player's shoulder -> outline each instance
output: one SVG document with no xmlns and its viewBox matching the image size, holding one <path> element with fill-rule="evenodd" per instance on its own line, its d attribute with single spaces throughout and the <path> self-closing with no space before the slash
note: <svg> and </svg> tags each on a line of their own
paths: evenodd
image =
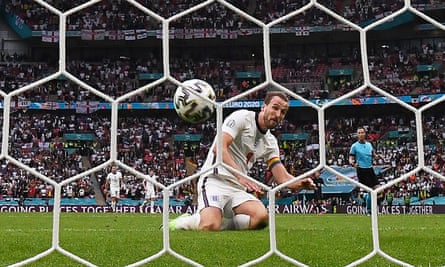
<svg viewBox="0 0 445 267">
<path fill-rule="evenodd" d="M 357 148 L 358 141 L 354 141 L 356 142 L 353 142 L 350 148 L 351 151 L 358 149 Z"/>
<path fill-rule="evenodd" d="M 244 118 L 244 116 L 246 116 L 254 114 L 254 111 L 249 110 L 245 109 L 238 109 L 240 110 L 236 110 L 232 112 L 229 116 L 230 118 L 230 116 L 240 118 Z"/>
<path fill-rule="evenodd" d="M 277 137 L 269 130 L 265 133 L 267 134 L 264 134 L 264 137 L 268 139 L 277 141 Z"/>
<path fill-rule="evenodd" d="M 225 121 L 224 125 L 230 128 L 234 128 L 236 124 L 243 125 L 245 122 L 254 120 L 255 116 L 255 112 L 249 110 L 241 109 L 235 111 L 228 115 Z"/>
</svg>

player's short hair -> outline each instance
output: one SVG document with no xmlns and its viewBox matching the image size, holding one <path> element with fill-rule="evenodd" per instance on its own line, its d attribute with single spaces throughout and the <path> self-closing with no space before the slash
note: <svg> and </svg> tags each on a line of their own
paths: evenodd
<svg viewBox="0 0 445 267">
<path fill-rule="evenodd" d="M 272 98 L 276 96 L 277 96 L 286 101 L 287 102 L 289 100 L 287 96 L 284 92 L 280 91 L 268 91 L 265 97 L 264 102 L 265 104 L 269 104 Z"/>
<path fill-rule="evenodd" d="M 366 133 L 367 132 L 365 128 L 366 127 L 360 126 L 358 128 L 357 126 L 357 131 L 361 129 Z"/>
</svg>

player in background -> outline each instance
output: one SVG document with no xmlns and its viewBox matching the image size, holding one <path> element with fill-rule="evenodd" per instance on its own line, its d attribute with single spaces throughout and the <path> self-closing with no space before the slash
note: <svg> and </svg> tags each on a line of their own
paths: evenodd
<svg viewBox="0 0 445 267">
<path fill-rule="evenodd" d="M 116 165 L 112 165 L 111 170 L 111 172 L 107 175 L 106 179 L 106 183 L 105 187 L 108 191 L 111 198 L 111 207 L 113 212 L 115 212 L 116 206 L 120 198 L 120 193 L 121 185 L 123 181 L 122 177 L 122 173 L 118 170 Z"/>
<path fill-rule="evenodd" d="M 263 191 L 257 184 L 223 167 L 219 166 L 201 175 L 198 184 L 198 212 L 192 215 L 185 214 L 169 222 L 169 230 L 199 230 L 210 231 L 229 230 L 262 229 L 268 225 L 268 212 L 264 204 L 252 194 Z M 251 111 L 243 109 L 235 111 L 226 118 L 222 126 L 222 158 L 223 162 L 246 175 L 257 159 L 263 158 L 277 183 L 281 184 L 294 178 L 286 169 L 280 160 L 280 154 L 277 139 L 269 130 L 278 126 L 284 118 L 289 109 L 288 97 L 283 92 L 269 91 L 266 96 L 260 112 Z M 304 178 L 293 183 L 288 186 L 292 190 L 315 189 L 315 185 L 310 178 Z M 216 161 L 216 138 L 202 168 L 207 169 Z"/>
<path fill-rule="evenodd" d="M 374 149 L 372 145 L 366 138 L 366 129 L 360 126 L 357 130 L 357 141 L 352 144 L 350 149 L 349 156 L 349 164 L 356 168 L 358 178 L 359 182 L 369 187 L 374 189 L 378 187 L 379 183 L 376 175 L 373 168 L 373 159 L 376 155 Z M 367 213 L 369 216 L 371 213 L 371 196 L 369 193 L 365 193 L 363 197 L 364 197 L 366 205 Z"/>
<path fill-rule="evenodd" d="M 153 169 L 150 169 L 148 176 L 144 178 L 143 183 L 144 190 L 145 194 L 145 198 L 139 209 L 141 214 L 142 212 L 143 214 L 144 208 L 150 201 L 150 213 L 155 213 L 154 210 L 154 202 L 156 199 L 156 192 L 154 184 L 149 180 L 149 178 L 155 181 L 157 181 L 158 177 L 155 173 Z"/>
<path fill-rule="evenodd" d="M 316 210 L 317 214 L 322 214 L 323 194 L 322 190 L 322 186 L 326 186 L 325 182 L 324 181 L 321 177 L 320 175 L 321 175 L 320 171 L 316 171 L 313 176 L 312 179 L 317 188 L 314 191 L 314 197 L 316 206 Z"/>
</svg>

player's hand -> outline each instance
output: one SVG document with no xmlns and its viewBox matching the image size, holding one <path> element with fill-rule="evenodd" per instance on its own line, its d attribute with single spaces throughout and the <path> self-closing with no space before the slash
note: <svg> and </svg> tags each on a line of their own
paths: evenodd
<svg viewBox="0 0 445 267">
<path fill-rule="evenodd" d="M 238 178 L 239 182 L 245 187 L 247 192 L 252 192 L 250 193 L 257 192 L 262 192 L 261 188 L 255 183 L 243 177 L 239 177 L 241 178 Z"/>
<path fill-rule="evenodd" d="M 300 189 L 313 190 L 317 189 L 316 185 L 311 178 L 306 178 L 301 180 L 301 186 L 302 188 Z"/>
<path fill-rule="evenodd" d="M 311 178 L 305 178 L 300 180 L 299 180 L 294 183 L 293 183 L 288 186 L 290 189 L 299 191 L 300 190 L 314 190 L 318 188 Z"/>
</svg>

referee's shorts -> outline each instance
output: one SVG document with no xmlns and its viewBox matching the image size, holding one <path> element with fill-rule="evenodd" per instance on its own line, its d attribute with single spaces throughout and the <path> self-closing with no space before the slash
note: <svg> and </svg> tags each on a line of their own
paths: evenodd
<svg viewBox="0 0 445 267">
<path fill-rule="evenodd" d="M 359 182 L 371 188 L 379 184 L 378 180 L 373 168 L 372 167 L 370 168 L 357 168 L 357 175 Z"/>
</svg>

